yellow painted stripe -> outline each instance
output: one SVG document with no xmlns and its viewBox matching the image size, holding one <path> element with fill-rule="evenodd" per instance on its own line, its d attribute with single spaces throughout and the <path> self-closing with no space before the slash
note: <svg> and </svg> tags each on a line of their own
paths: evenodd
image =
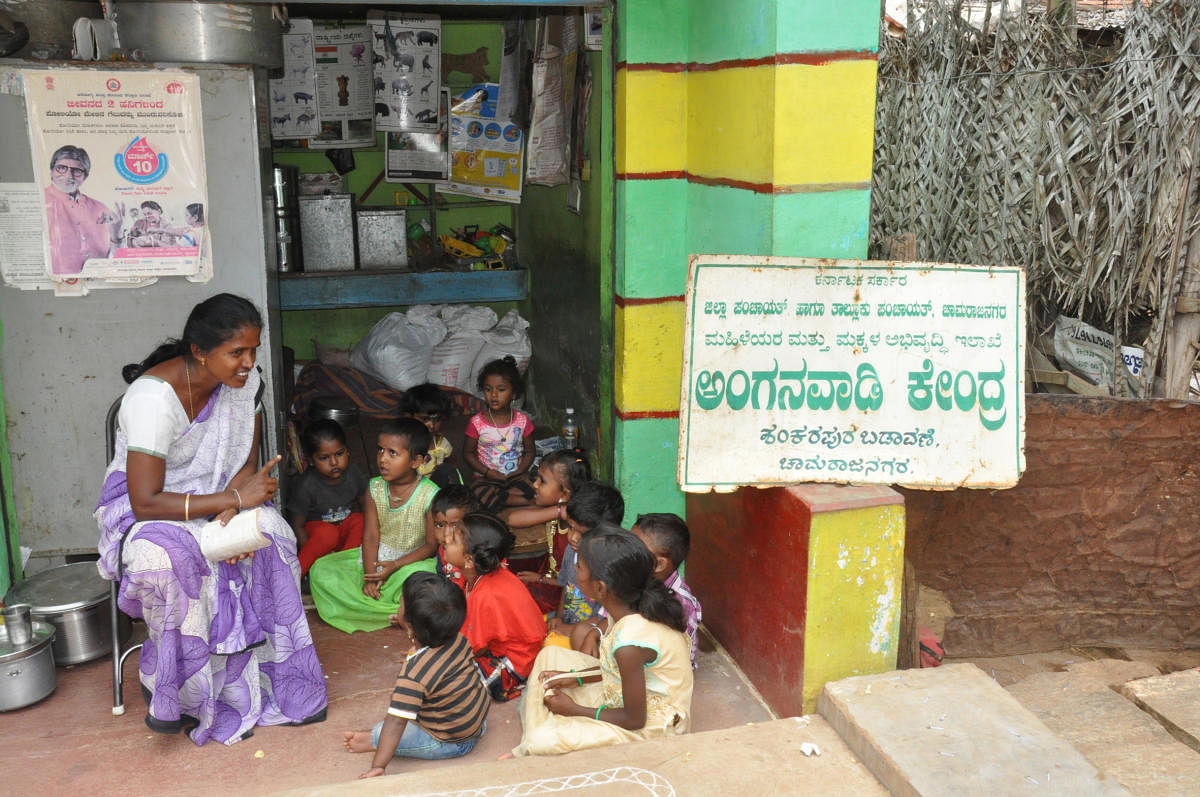
<svg viewBox="0 0 1200 797">
<path fill-rule="evenodd" d="M 693 175 L 769 185 L 773 182 L 773 141 L 776 135 L 773 88 L 777 69 L 770 64 L 753 67 L 739 67 L 688 73 L 687 96 L 688 119 L 687 142 L 687 171 Z"/>
<path fill-rule="evenodd" d="M 877 63 L 873 60 L 834 62 L 820 66 L 784 65 L 777 68 L 775 86 L 776 134 L 774 142 L 774 183 L 781 186 L 814 183 L 870 182 L 872 169 L 875 98 Z"/>
<path fill-rule="evenodd" d="M 684 324 L 684 302 L 670 301 L 660 303 L 619 306 L 615 308 L 615 394 L 617 409 L 622 412 L 651 412 L 678 411 L 681 379 Z"/>
<path fill-rule="evenodd" d="M 805 714 L 815 711 L 817 698 L 824 683 L 856 675 L 886 672 L 895 669 L 901 609 L 905 516 L 903 502 L 889 505 L 814 514 L 810 526 L 804 658 L 803 701 Z"/>
<path fill-rule="evenodd" d="M 685 73 L 619 69 L 617 74 L 616 97 L 616 167 L 618 173 L 657 171 L 683 171 L 686 160 L 685 118 L 686 96 L 686 77 Z"/>
<path fill-rule="evenodd" d="M 686 73 L 620 69 L 617 78 L 617 171 L 622 174 L 663 174 L 686 172 L 693 177 L 793 190 L 807 184 L 868 183 L 871 176 L 877 62 L 864 58 L 813 65 L 796 64 L 745 66 Z"/>
</svg>

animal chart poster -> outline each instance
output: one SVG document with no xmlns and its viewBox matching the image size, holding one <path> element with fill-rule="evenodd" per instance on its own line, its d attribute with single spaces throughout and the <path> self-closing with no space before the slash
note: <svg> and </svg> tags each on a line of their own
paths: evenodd
<svg viewBox="0 0 1200 797">
<path fill-rule="evenodd" d="M 169 275 L 194 277 L 205 272 L 210 249 L 206 232 L 208 205 L 199 78 L 193 73 L 169 70 L 139 70 L 67 69 L 22 71 L 36 181 L 45 205 L 43 243 L 47 275 L 56 282 L 98 279 L 127 280 Z"/>
<path fill-rule="evenodd" d="M 283 35 L 283 77 L 269 80 L 271 120 L 270 130 L 273 138 L 286 140 L 316 137 L 319 128 L 315 101 L 317 94 L 317 78 L 313 44 L 314 27 L 311 19 L 291 19 L 288 33 Z"/>
<path fill-rule="evenodd" d="M 386 13 L 383 18 L 368 18 L 372 30 L 374 106 L 376 128 L 380 130 L 437 133 L 440 124 L 441 42 L 442 33 L 440 17 L 430 14 L 400 14 Z"/>
<path fill-rule="evenodd" d="M 694 254 L 686 289 L 684 358 L 681 383 L 678 480 L 687 492 L 732 491 L 741 486 L 772 486 L 802 482 L 893 484 L 937 489 L 1013 487 L 1024 469 L 1025 273 L 1016 267 Z"/>
<path fill-rule="evenodd" d="M 448 130 L 450 98 L 449 89 L 443 87 L 441 91 L 443 124 L 437 133 L 391 132 L 386 133 L 386 178 L 387 182 L 444 181 L 449 178 Z"/>
</svg>

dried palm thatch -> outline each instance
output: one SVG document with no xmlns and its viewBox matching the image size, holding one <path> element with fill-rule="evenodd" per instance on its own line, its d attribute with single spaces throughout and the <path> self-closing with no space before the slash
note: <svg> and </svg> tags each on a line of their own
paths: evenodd
<svg viewBox="0 0 1200 797">
<path fill-rule="evenodd" d="M 1111 331 L 1118 342 L 1145 345 L 1147 368 L 1139 395 L 1150 395 L 1157 366 L 1161 364 L 1193 237 L 1200 233 L 1200 174 L 1192 175 L 1200 149 L 1200 2 L 1169 0 L 1130 7 L 1127 26 L 1116 48 L 1085 47 L 1054 18 L 1027 12 L 1021 0 L 1008 0 L 980 29 L 963 23 L 962 0 L 930 2 L 919 19 L 910 17 L 906 39 L 883 38 L 880 55 L 871 223 L 872 255 L 882 256 L 890 237 L 915 232 L 918 260 L 1013 265 L 1027 269 L 1031 342 L 1061 311 Z"/>
</svg>

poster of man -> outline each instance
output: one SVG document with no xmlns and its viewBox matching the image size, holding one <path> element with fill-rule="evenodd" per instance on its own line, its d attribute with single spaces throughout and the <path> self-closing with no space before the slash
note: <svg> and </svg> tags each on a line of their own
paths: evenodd
<svg viewBox="0 0 1200 797">
<path fill-rule="evenodd" d="M 36 176 L 44 198 L 46 276 L 57 284 L 81 279 L 125 282 L 161 276 L 183 276 L 195 279 L 209 271 L 209 249 L 202 234 L 207 200 L 199 80 L 195 74 L 167 70 L 106 72 L 96 68 L 22 71 Z"/>
</svg>

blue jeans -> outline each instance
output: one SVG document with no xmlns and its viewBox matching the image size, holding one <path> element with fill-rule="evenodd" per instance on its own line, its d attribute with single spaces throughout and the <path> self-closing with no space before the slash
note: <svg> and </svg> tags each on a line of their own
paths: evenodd
<svg viewBox="0 0 1200 797">
<path fill-rule="evenodd" d="M 476 736 L 460 741 L 442 741 L 431 736 L 413 720 L 409 720 L 406 724 L 402 737 L 393 754 L 398 757 L 408 757 L 429 760 L 438 760 L 458 757 L 466 754 L 474 748 L 486 729 L 486 721 Z M 371 737 L 372 745 L 378 748 L 383 723 L 382 721 L 372 728 Z"/>
</svg>

